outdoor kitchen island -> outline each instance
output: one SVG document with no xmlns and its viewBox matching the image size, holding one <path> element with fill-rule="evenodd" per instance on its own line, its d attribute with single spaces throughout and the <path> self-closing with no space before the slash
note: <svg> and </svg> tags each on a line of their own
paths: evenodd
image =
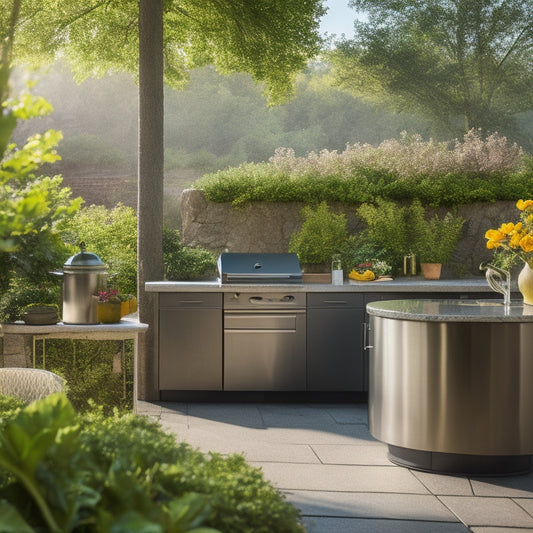
<svg viewBox="0 0 533 533">
<path fill-rule="evenodd" d="M 368 318 L 366 307 L 369 303 L 384 300 L 422 298 L 454 298 L 459 299 L 502 298 L 492 291 L 484 278 L 430 281 L 415 277 L 383 282 L 346 282 L 342 285 L 305 283 L 290 284 L 258 282 L 224 284 L 219 280 L 200 282 L 148 282 L 145 289 L 156 296 L 154 364 L 160 400 L 166 401 L 223 400 L 252 392 L 260 401 L 262 394 L 276 395 L 287 394 L 334 401 L 344 398 L 366 401 L 368 388 Z"/>
<path fill-rule="evenodd" d="M 369 389 L 369 428 L 373 437 L 389 445 L 389 459 L 396 464 L 427 471 L 481 475 L 496 475 L 518 473 L 530 470 L 533 450 L 533 308 L 516 299 L 507 306 L 496 300 L 409 299 L 370 303 L 367 308 L 370 318 Z"/>
</svg>

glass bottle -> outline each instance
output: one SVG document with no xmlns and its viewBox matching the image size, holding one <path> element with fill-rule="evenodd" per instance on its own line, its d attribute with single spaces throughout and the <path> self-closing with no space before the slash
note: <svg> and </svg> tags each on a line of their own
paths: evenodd
<svg viewBox="0 0 533 533">
<path fill-rule="evenodd" d="M 338 253 L 332 256 L 332 285 L 343 285 L 343 274 L 341 257 Z"/>
</svg>

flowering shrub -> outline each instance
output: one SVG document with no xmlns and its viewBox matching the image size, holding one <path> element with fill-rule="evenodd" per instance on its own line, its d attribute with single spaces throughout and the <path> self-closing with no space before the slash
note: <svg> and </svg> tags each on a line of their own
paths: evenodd
<svg viewBox="0 0 533 533">
<path fill-rule="evenodd" d="M 508 252 L 515 257 L 523 261 L 533 268 L 533 200 L 525 200 L 519 199 L 516 205 L 521 212 L 520 217 L 520 221 L 516 223 L 511 222 L 502 224 L 498 229 L 489 229 L 484 236 L 487 238 L 487 248 L 497 250 L 501 248 Z"/>
<path fill-rule="evenodd" d="M 408 136 L 406 132 L 402 132 L 400 140 L 393 139 L 384 141 L 376 148 L 369 144 L 348 145 L 344 152 L 323 150 L 318 153 L 312 152 L 306 157 L 296 157 L 293 148 L 278 148 L 270 161 L 278 170 L 289 174 L 316 173 L 322 175 L 339 174 L 348 175 L 358 168 L 365 167 L 379 169 L 395 173 L 401 177 L 406 178 L 421 174 L 426 175 L 444 174 L 460 172 L 478 172 L 487 173 L 508 172 L 518 168 L 522 162 L 523 150 L 515 144 L 509 144 L 506 138 L 495 133 L 483 140 L 479 132 L 472 129 L 464 137 L 463 142 L 456 140 L 452 151 L 445 142 L 437 143 L 432 139 L 424 142 L 419 134 Z"/>
<path fill-rule="evenodd" d="M 209 200 L 216 202 L 232 202 L 234 207 L 241 207 L 247 203 L 256 201 L 317 203 L 321 201 L 336 202 L 353 205 L 374 201 L 378 197 L 395 201 L 418 199 L 424 204 L 452 206 L 500 200 L 510 200 L 528 195 L 533 187 L 533 166 L 517 145 L 508 143 L 507 138 L 494 134 L 483 140 L 478 131 L 472 130 L 461 141 L 457 140 L 451 146 L 447 143 L 438 143 L 433 140 L 425 141 L 418 135 L 408 136 L 405 132 L 399 140 L 386 140 L 377 147 L 366 144 L 349 145 L 343 152 L 325 150 L 310 153 L 307 157 L 297 157 L 292 148 L 278 148 L 268 163 L 248 163 L 204 176 L 194 184 L 195 188 L 202 189 Z"/>
<path fill-rule="evenodd" d="M 108 302 L 113 303 L 120 303 L 121 301 L 120 297 L 117 290 L 112 290 L 108 291 L 98 291 L 98 295 L 96 297 L 97 301 L 100 303 Z"/>
</svg>

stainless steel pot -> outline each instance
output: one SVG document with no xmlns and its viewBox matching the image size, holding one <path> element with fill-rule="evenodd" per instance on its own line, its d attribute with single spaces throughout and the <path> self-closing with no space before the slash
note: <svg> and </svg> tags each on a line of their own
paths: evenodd
<svg viewBox="0 0 533 533">
<path fill-rule="evenodd" d="M 107 273 L 105 265 L 96 254 L 85 252 L 85 243 L 80 243 L 80 253 L 71 256 L 65 263 L 63 269 L 63 322 L 67 324 L 97 324 L 97 301 L 95 297 L 100 290 L 105 290 L 107 283 Z"/>
</svg>

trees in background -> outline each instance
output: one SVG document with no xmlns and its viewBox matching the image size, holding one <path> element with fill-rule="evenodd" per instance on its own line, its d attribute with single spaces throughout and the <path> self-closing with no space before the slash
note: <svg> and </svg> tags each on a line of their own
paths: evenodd
<svg viewBox="0 0 533 533">
<path fill-rule="evenodd" d="M 51 111 L 51 106 L 42 98 L 35 97 L 26 92 L 18 97 L 9 98 L 10 67 L 15 29 L 19 14 L 20 1 L 15 1 L 11 9 L 2 13 L 6 26 L 2 26 L 3 37 L 0 53 L 0 267 L 0 296 L 2 300 L 11 288 L 13 280 L 25 279 L 34 288 L 38 288 L 46 279 L 49 270 L 54 268 L 55 263 L 65 250 L 55 228 L 56 224 L 79 209 L 81 199 L 70 201 L 70 190 L 61 187 L 62 180 L 59 176 L 49 177 L 40 174 L 42 164 L 55 162 L 59 157 L 54 148 L 62 137 L 59 131 L 49 130 L 42 134 L 31 135 L 21 147 L 10 140 L 17 123 L 33 117 L 45 115 Z"/>
<path fill-rule="evenodd" d="M 321 41 L 318 31 L 319 18 L 324 12 L 321 0 L 242 0 L 238 2 L 227 0 L 168 0 L 141 0 L 134 2 L 123 0 L 85 0 L 80 2 L 43 0 L 22 1 L 12 0 L 20 9 L 13 49 L 19 60 L 32 59 L 40 63 L 55 59 L 59 50 L 74 65 L 81 78 L 105 73 L 112 69 L 127 70 L 137 73 L 139 81 L 138 249 L 139 257 L 139 319 L 152 324 L 154 312 L 153 300 L 144 290 L 145 281 L 163 277 L 162 243 L 163 207 L 163 75 L 170 84 L 178 86 L 186 78 L 188 69 L 212 63 L 221 71 L 247 71 L 258 81 L 264 81 L 271 101 L 280 101 L 291 91 L 293 74 L 304 67 L 308 59 L 318 53 Z M 154 366 L 147 356 L 153 343 L 153 335 L 151 327 L 140 347 L 140 375 L 151 381 Z M 142 398 L 155 397 L 153 385 L 141 381 L 139 389 Z"/>
<path fill-rule="evenodd" d="M 518 113 L 533 110 L 533 11 L 530 1 L 516 0 L 442 0 L 427 2 L 412 0 L 399 2 L 384 0 L 351 0 L 351 6 L 368 13 L 368 20 L 355 22 L 355 39 L 340 41 L 330 57 L 335 67 L 337 82 L 342 86 L 376 101 L 384 102 L 400 110 L 418 110 L 433 122 L 435 132 L 443 129 L 456 137 L 474 127 L 507 134 Z"/>
</svg>

